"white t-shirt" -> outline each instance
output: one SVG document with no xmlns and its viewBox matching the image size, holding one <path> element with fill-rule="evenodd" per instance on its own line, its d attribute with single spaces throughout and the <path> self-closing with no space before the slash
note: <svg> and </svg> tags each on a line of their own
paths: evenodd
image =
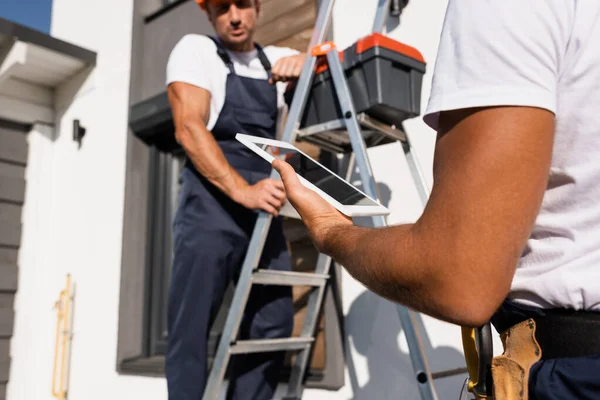
<svg viewBox="0 0 600 400">
<path fill-rule="evenodd" d="M 206 129 L 211 130 L 216 122 L 225 100 L 226 82 L 229 69 L 218 55 L 215 43 L 205 35 L 189 34 L 183 37 L 172 50 L 167 64 L 166 85 L 178 81 L 194 85 L 209 91 L 211 95 L 210 114 Z M 258 53 L 255 49 L 249 52 L 236 52 L 228 51 L 237 75 L 259 79 L 268 79 L 268 76 L 258 57 Z M 296 50 L 282 47 L 268 46 L 262 49 L 273 66 L 281 58 L 299 53 Z M 287 84 L 282 82 L 277 82 L 278 98 L 278 131 L 281 132 L 282 118 L 287 108 L 283 98 L 283 94 Z"/>
<path fill-rule="evenodd" d="M 550 110 L 556 115 L 555 141 L 549 181 L 540 211 L 513 280 L 510 297 L 516 301 L 534 306 L 600 310 L 600 0 L 450 0 L 443 29 L 428 108 L 424 120 L 435 129 L 438 111 L 481 106 L 508 105 L 534 106 Z"/>
</svg>

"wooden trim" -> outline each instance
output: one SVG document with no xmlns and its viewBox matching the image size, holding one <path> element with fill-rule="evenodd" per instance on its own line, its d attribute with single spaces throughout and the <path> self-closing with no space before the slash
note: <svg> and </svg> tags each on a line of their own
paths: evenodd
<svg viewBox="0 0 600 400">
<path fill-rule="evenodd" d="M 255 41 L 265 46 L 271 45 L 280 41 L 289 36 L 293 32 L 298 32 L 314 26 L 317 11 L 314 3 L 308 3 L 290 10 L 283 16 L 271 22 L 257 28 L 255 36 Z"/>
<path fill-rule="evenodd" d="M 261 29 L 264 26 L 290 13 L 295 9 L 310 4 L 315 6 L 315 0 L 271 0 L 266 4 L 262 4 L 258 21 L 257 22 L 257 31 Z"/>
<path fill-rule="evenodd" d="M 303 52 L 307 51 L 311 41 L 313 30 L 313 26 L 304 30 L 295 33 L 274 44 L 275 46 L 292 48 L 293 49 Z"/>
</svg>

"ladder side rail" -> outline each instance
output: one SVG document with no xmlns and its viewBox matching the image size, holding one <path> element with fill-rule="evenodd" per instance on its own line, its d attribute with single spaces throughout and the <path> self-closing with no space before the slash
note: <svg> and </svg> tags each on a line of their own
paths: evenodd
<svg viewBox="0 0 600 400">
<path fill-rule="evenodd" d="M 402 144 L 404 151 L 407 163 L 423 206 L 424 208 L 428 201 L 430 193 L 430 189 L 428 185 L 424 174 L 413 146 L 408 133 L 406 133 L 407 141 Z"/>
<path fill-rule="evenodd" d="M 303 68 L 297 83 L 288 114 L 282 138 L 283 142 L 292 142 L 295 140 L 296 130 L 304 110 L 313 79 L 317 57 L 311 54 L 311 49 L 315 46 L 323 42 L 331 23 L 333 7 L 336 0 L 321 0 L 317 18 L 307 53 Z"/>
<path fill-rule="evenodd" d="M 306 308 L 306 312 L 300 337 L 313 337 L 315 332 L 323 301 L 328 285 L 324 285 L 320 287 L 312 289 Z M 292 367 L 292 372 L 289 379 L 287 395 L 289 398 L 302 399 L 304 376 L 307 369 L 312 349 L 312 345 L 297 354 L 295 361 Z M 332 258 L 323 254 L 319 254 L 316 270 L 320 273 L 328 274 L 332 264 Z"/>
<path fill-rule="evenodd" d="M 386 24 L 390 8 L 390 0 L 378 0 L 378 4 L 376 14 L 372 28 L 372 32 L 380 33 L 384 31 Z"/>
<path fill-rule="evenodd" d="M 409 169 L 424 208 L 428 200 L 430 191 L 422 169 L 421 168 L 416 154 L 408 133 L 406 132 L 407 141 L 402 144 Z M 416 323 L 416 315 L 413 311 L 401 306 L 396 308 L 403 327 L 409 320 L 413 329 L 405 330 L 405 334 L 407 338 L 407 342 L 417 342 L 421 343 Z M 425 391 L 424 382 L 429 381 L 431 382 L 433 378 L 427 365 L 421 364 L 419 359 L 410 351 L 411 362 L 416 366 L 417 372 L 417 381 L 422 394 Z M 425 375 L 420 375 L 418 369 L 425 372 Z M 426 358 L 422 359 L 426 363 Z M 410 335 L 411 337 L 410 341 L 408 337 Z"/>
<path fill-rule="evenodd" d="M 330 51 L 327 55 L 330 70 L 340 106 L 347 119 L 348 132 L 365 192 L 369 195 L 378 200 L 380 199 L 368 157 L 366 147 L 359 128 L 354 109 L 349 93 L 342 66 L 335 52 Z M 398 305 L 397 309 L 410 351 L 409 351 L 412 364 L 417 380 L 419 391 L 423 400 L 437 400 L 437 396 L 432 385 L 431 373 L 428 366 L 422 344 L 419 337 L 415 322 L 414 312 L 403 306 Z M 376 227 L 383 227 L 387 225 L 386 220 L 383 216 L 373 217 L 373 222 Z"/>
<path fill-rule="evenodd" d="M 222 334 L 212 366 L 202 400 L 215 400 L 218 398 L 229 360 L 230 356 L 229 348 L 237 336 L 243 315 L 244 308 L 250 293 L 251 285 L 251 280 L 254 268 L 258 265 L 270 225 L 272 217 L 269 213 L 260 213 L 254 228 L 248 248 L 248 251 L 243 263 L 239 279 L 229 310 Z"/>
<path fill-rule="evenodd" d="M 350 141 L 354 154 L 354 161 L 359 167 L 359 172 L 363 187 L 367 194 L 378 201 L 380 197 L 366 150 L 360 152 L 359 149 L 366 147 L 356 118 L 356 114 L 354 106 L 350 98 L 348 86 L 344 76 L 344 72 L 336 51 L 329 51 L 327 54 L 328 63 L 337 96 L 342 113 L 346 119 L 346 124 Z M 386 220 L 384 216 L 377 216 L 372 219 L 379 226 L 386 226 Z"/>
</svg>

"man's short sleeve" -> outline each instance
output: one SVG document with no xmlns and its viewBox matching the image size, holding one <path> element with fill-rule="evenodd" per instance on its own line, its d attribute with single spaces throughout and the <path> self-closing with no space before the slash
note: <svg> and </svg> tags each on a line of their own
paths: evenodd
<svg viewBox="0 0 600 400">
<path fill-rule="evenodd" d="M 440 111 L 478 107 L 510 105 L 540 107 L 555 113 L 557 104 L 557 89 L 563 55 L 567 46 L 574 10 L 573 0 L 449 0 L 436 61 L 430 97 L 423 121 L 436 130 Z"/>
<path fill-rule="evenodd" d="M 213 71 L 211 70 L 215 64 L 212 59 L 216 56 L 216 49 L 214 43 L 210 38 L 201 35 L 189 34 L 183 37 L 174 47 L 168 59 L 166 74 L 166 84 L 168 85 L 173 82 L 182 82 L 194 85 L 212 92 L 211 79 Z"/>
</svg>

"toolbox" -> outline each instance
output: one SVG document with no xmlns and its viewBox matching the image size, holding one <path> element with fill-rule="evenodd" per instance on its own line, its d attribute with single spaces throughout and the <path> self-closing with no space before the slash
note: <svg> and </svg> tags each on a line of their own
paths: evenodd
<svg viewBox="0 0 600 400">
<path fill-rule="evenodd" d="M 373 33 L 359 40 L 343 51 L 339 53 L 356 112 L 366 114 L 385 124 L 399 126 L 404 120 L 418 116 L 420 111 L 422 80 L 426 70 L 426 64 L 420 52 L 414 48 L 378 33 Z M 343 117 L 335 96 L 335 88 L 324 57 L 317 65 L 312 85 L 300 123 L 301 128 L 339 119 Z M 291 83 L 285 93 L 286 103 L 291 104 L 295 87 Z"/>
</svg>

